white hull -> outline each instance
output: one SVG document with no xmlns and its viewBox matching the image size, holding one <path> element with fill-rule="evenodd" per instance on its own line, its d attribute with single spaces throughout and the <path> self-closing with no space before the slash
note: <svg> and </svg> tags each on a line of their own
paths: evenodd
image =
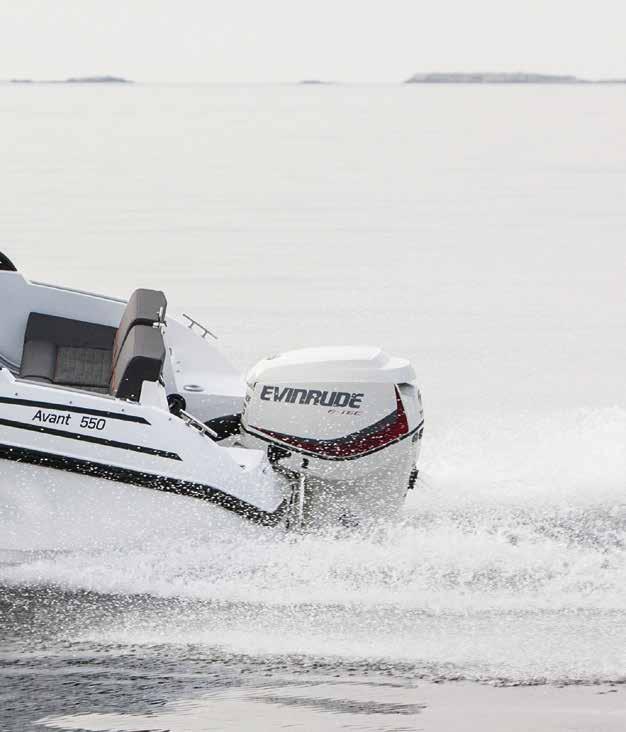
<svg viewBox="0 0 626 732">
<path fill-rule="evenodd" d="M 67 550 L 79 548 L 97 548 L 109 545 L 119 547 L 155 540 L 162 536 L 187 540 L 199 539 L 221 531 L 260 530 L 242 517 L 206 502 L 105 479 L 74 474 L 48 468 L 0 460 L 0 550 Z"/>
</svg>

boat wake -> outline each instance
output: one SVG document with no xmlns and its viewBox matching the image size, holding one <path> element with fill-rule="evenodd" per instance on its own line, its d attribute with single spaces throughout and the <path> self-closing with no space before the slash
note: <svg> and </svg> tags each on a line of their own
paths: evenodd
<svg viewBox="0 0 626 732">
<path fill-rule="evenodd" d="M 528 683 L 541 681 L 582 682 L 626 681 L 626 454 L 626 410 L 568 410 L 543 416 L 459 418 L 428 427 L 423 472 L 400 520 L 365 532 L 290 535 L 245 524 L 191 500 L 143 492 L 132 509 L 127 495 L 88 497 L 91 515 L 99 517 L 101 535 L 88 531 L 73 508 L 75 496 L 55 504 L 67 521 L 67 546 L 60 536 L 53 552 L 29 545 L 26 516 L 41 523 L 44 514 L 33 512 L 34 492 L 18 506 L 9 486 L 2 486 L 0 582 L 28 593 L 49 591 L 58 601 L 54 613 L 66 613 L 66 594 L 83 597 L 85 611 L 69 610 L 59 632 L 73 642 L 112 646 L 199 645 L 222 659 L 278 658 L 295 665 L 338 663 L 360 668 L 381 668 L 404 674 Z M 77 548 L 83 530 L 85 546 Z"/>
</svg>

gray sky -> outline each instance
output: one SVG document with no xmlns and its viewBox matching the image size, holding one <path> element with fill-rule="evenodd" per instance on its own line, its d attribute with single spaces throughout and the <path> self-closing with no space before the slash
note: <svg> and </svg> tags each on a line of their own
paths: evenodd
<svg viewBox="0 0 626 732">
<path fill-rule="evenodd" d="M 358 82 L 398 82 L 415 72 L 435 70 L 520 70 L 568 73 L 591 77 L 626 76 L 626 0 L 429 0 L 314 0 L 221 0 L 0 0 L 0 77 L 61 78 L 72 75 L 111 73 L 146 81 L 269 82 L 314 78 Z"/>
</svg>

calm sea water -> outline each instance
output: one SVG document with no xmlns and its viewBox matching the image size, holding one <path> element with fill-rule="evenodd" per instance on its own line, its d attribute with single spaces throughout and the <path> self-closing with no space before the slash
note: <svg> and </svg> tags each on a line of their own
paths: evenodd
<svg viewBox="0 0 626 732">
<path fill-rule="evenodd" d="M 242 532 L 195 502 L 168 496 L 102 495 L 89 516 L 76 516 L 70 495 L 37 496 L 0 480 L 0 729 L 158 730 L 275 729 L 292 723 L 304 729 L 415 729 L 429 720 L 414 688 L 420 679 L 465 680 L 510 684 L 603 684 L 626 681 L 626 301 L 623 294 L 626 275 L 626 100 L 623 87 L 448 87 L 10 86 L 0 86 L 1 159 L 0 246 L 30 278 L 123 296 L 139 285 L 163 288 L 173 308 L 190 312 L 220 335 L 223 348 L 243 370 L 268 353 L 309 344 L 375 343 L 412 359 L 419 375 L 427 416 L 422 475 L 401 522 L 365 536 L 355 533 L 287 539 L 248 526 Z M 47 512 L 56 510 L 54 531 L 48 529 Z"/>
</svg>

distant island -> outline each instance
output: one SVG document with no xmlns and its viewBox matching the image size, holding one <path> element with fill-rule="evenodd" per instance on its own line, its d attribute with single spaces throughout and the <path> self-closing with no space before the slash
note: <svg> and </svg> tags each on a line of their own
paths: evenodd
<svg viewBox="0 0 626 732">
<path fill-rule="evenodd" d="M 563 75 L 554 75 L 518 72 L 435 72 L 431 73 L 418 73 L 407 79 L 406 83 L 437 84 L 455 83 L 468 84 L 548 84 L 552 83 L 561 84 L 568 84 L 587 83 L 575 76 Z"/>
<path fill-rule="evenodd" d="M 35 83 L 44 84 L 100 84 L 105 83 L 124 84 L 133 83 L 132 81 L 124 78 L 108 75 L 100 76 L 72 77 L 63 80 L 44 80 L 22 79 L 11 79 L 9 83 L 18 84 L 31 84 Z"/>
<path fill-rule="evenodd" d="M 65 83 L 134 83 L 130 80 L 120 77 L 106 75 L 104 76 L 71 77 L 65 80 Z"/>
<path fill-rule="evenodd" d="M 502 85 L 511 84 L 582 85 L 626 85 L 626 78 L 585 79 L 571 75 L 558 75 L 522 72 L 428 72 L 414 74 L 403 82 L 406 84 L 469 84 Z M 123 77 L 111 75 L 94 75 L 88 76 L 71 77 L 64 79 L 43 79 L 15 78 L 0 80 L 0 84 L 5 83 L 16 84 L 67 85 L 96 84 L 134 84 L 134 81 Z M 298 84 L 314 86 L 327 85 L 336 85 L 341 82 L 311 78 L 299 80 Z"/>
<path fill-rule="evenodd" d="M 570 75 L 556 75 L 521 72 L 432 72 L 430 73 L 417 73 L 406 80 L 406 84 L 596 84 L 609 84 L 613 83 L 618 84 L 625 83 L 625 79 L 616 79 L 588 80 Z"/>
</svg>

